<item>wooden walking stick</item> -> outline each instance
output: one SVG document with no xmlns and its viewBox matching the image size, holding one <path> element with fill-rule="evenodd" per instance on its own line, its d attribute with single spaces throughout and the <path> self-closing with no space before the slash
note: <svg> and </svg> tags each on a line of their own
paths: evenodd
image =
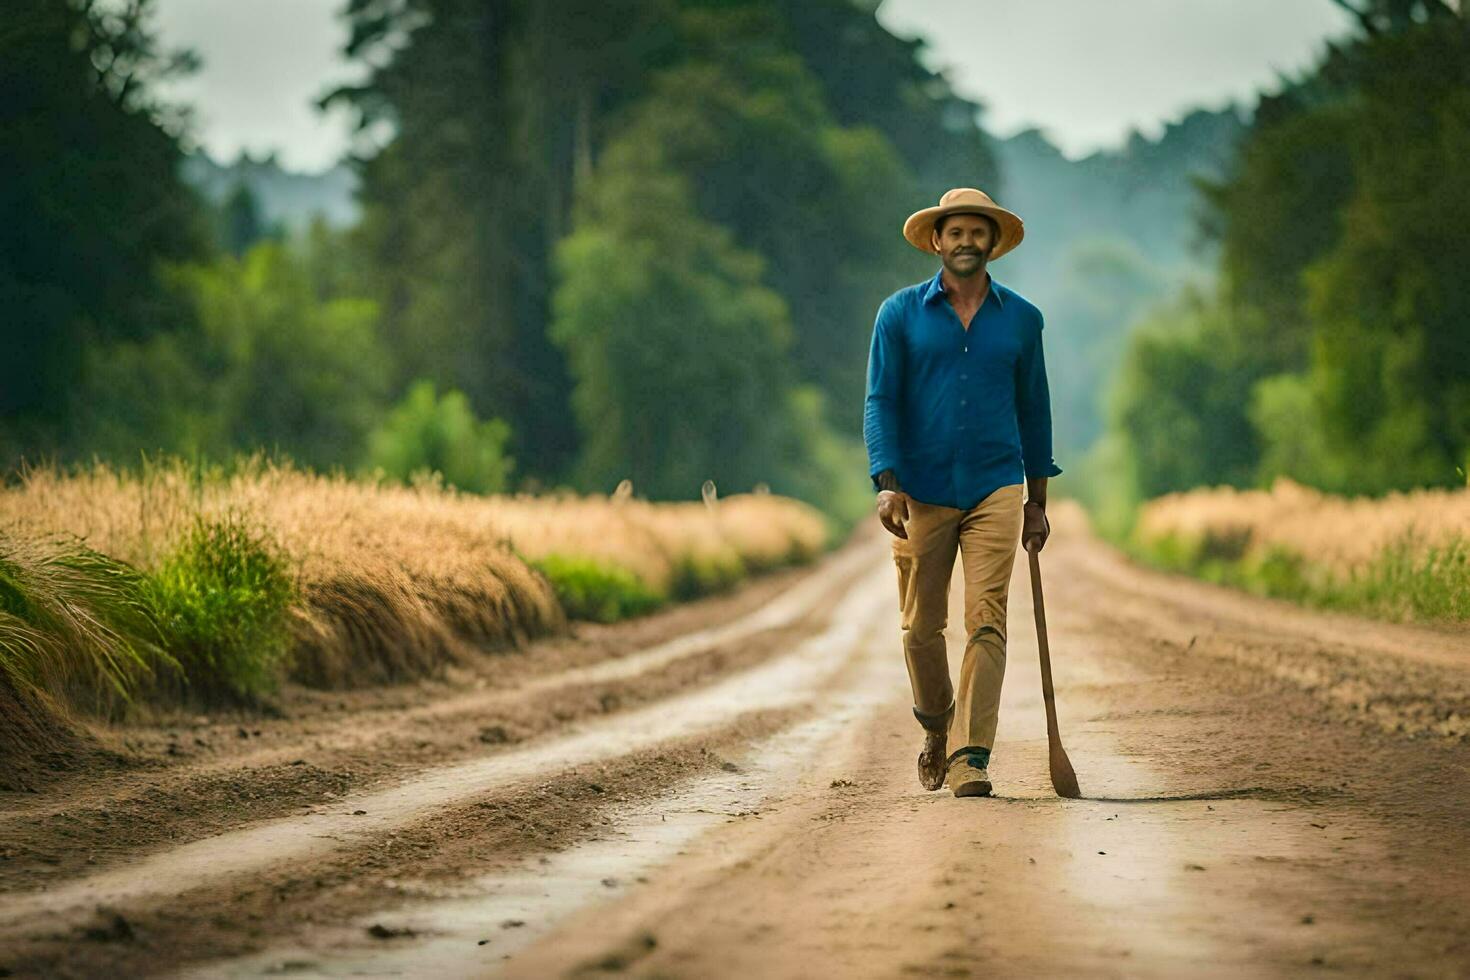
<svg viewBox="0 0 1470 980">
<path fill-rule="evenodd" d="M 1045 705 L 1049 748 L 1049 768 L 1051 781 L 1056 793 L 1062 798 L 1077 799 L 1081 796 L 1076 774 L 1062 745 L 1057 721 L 1045 618 L 1038 552 L 1027 545 L 1034 611 L 1038 637 L 1043 695 Z"/>
</svg>

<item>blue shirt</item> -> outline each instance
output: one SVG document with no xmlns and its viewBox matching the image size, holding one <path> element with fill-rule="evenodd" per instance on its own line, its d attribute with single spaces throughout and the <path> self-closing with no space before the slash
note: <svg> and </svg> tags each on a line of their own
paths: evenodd
<svg viewBox="0 0 1470 980">
<path fill-rule="evenodd" d="M 988 292 L 967 331 L 946 296 L 940 272 L 931 279 L 902 289 L 889 296 L 879 309 L 870 346 L 864 414 L 864 434 L 874 486 L 878 472 L 893 468 L 901 488 L 915 500 L 968 510 L 1001 486 L 1022 483 L 1024 478 L 1057 476 L 1064 471 L 1053 462 L 1050 401 L 1042 344 L 1043 316 L 1029 300 L 991 278 Z"/>
</svg>

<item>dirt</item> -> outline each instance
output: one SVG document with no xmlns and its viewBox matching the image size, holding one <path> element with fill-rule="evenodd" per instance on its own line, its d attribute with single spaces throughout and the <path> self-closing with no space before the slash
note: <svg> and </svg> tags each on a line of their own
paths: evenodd
<svg viewBox="0 0 1470 980">
<path fill-rule="evenodd" d="M 47 696 L 16 685 L 4 671 L 0 671 L 0 794 L 36 792 L 54 778 L 54 774 L 84 764 L 103 767 L 127 761 L 123 755 L 108 750 L 95 735 L 84 727 L 70 724 L 62 710 Z"/>
<path fill-rule="evenodd" d="M 1470 631 L 1393 625 L 1316 612 L 1138 568 L 1090 536 L 1082 512 L 1059 501 L 1041 560 L 1061 728 L 1085 798 L 1059 801 L 1049 785 L 1026 562 L 1018 560 L 1011 588 L 1009 661 L 991 799 L 961 799 L 920 789 L 913 765 L 922 738 L 910 712 L 886 539 L 873 527 L 816 567 L 759 579 L 733 594 L 486 660 L 427 683 L 340 695 L 287 691 L 278 718 L 183 718 L 96 734 L 128 762 L 84 763 L 29 792 L 0 792 L 0 975 L 254 976 L 272 974 L 759 976 L 1220 975 L 1464 976 L 1470 973 L 1470 734 Z M 954 580 L 950 634 L 955 660 L 962 640 L 960 579 Z"/>
<path fill-rule="evenodd" d="M 812 626 L 821 609 L 802 607 L 788 624 L 741 633 L 742 623 L 761 628 L 772 601 L 801 579 L 819 595 L 843 585 L 852 568 L 852 548 L 832 557 L 818 576 L 798 569 L 774 573 L 739 590 L 620 625 L 576 624 L 572 637 L 541 643 L 515 655 L 494 654 L 443 679 L 390 688 L 329 694 L 293 686 L 284 691 L 274 719 L 248 715 L 178 716 L 155 725 L 86 730 L 86 744 L 114 747 L 112 751 L 48 752 L 52 778 L 45 791 L 0 792 L 0 891 L 28 890 L 127 860 L 142 848 L 184 843 L 254 821 L 291 814 L 365 787 L 393 781 L 437 764 L 478 756 L 589 717 L 616 712 L 767 657 Z M 709 643 L 693 645 L 694 654 L 623 680 L 581 679 L 580 674 L 607 670 L 661 645 L 681 644 L 712 630 L 724 630 Z"/>
</svg>

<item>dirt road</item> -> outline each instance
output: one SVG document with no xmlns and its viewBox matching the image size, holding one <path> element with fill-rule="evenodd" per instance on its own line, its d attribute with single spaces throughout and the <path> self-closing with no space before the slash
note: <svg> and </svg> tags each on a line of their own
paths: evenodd
<svg viewBox="0 0 1470 980">
<path fill-rule="evenodd" d="M 1024 553 L 1012 581 L 1007 678 L 990 800 L 922 791 L 913 771 L 918 742 L 899 645 L 894 574 L 882 532 L 859 538 L 812 570 L 782 573 L 728 595 L 623 626 L 579 628 L 578 635 L 399 690 L 291 697 L 279 719 L 200 718 L 126 733 L 130 765 L 92 760 L 29 792 L 0 792 L 0 976 L 508 975 L 789 976 L 1130 976 L 1470 976 L 1470 632 L 1385 625 L 1313 612 L 1135 568 L 1090 536 L 1081 512 L 1059 501 L 1042 563 L 1061 725 L 1086 798 L 1063 802 L 1051 794 Z M 954 581 L 950 634 L 954 660 L 962 642 L 960 580 Z"/>
</svg>

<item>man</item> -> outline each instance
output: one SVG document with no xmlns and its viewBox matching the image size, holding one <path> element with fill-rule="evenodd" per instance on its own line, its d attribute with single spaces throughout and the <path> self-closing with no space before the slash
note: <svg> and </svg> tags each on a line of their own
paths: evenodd
<svg viewBox="0 0 1470 980">
<path fill-rule="evenodd" d="M 986 265 L 1019 245 L 1025 230 L 1021 219 L 977 189 L 948 190 L 937 207 L 917 211 L 905 222 L 904 235 L 914 247 L 939 255 L 943 266 L 932 279 L 901 289 L 884 301 L 877 315 L 868 361 L 864 432 L 880 522 L 893 536 L 892 551 L 898 573 L 904 648 L 918 720 L 926 734 L 917 765 L 922 786 L 932 791 L 948 784 L 956 796 L 989 796 L 988 764 L 996 730 L 1005 659 L 1007 596 L 1018 532 L 1028 550 L 1040 550 L 1050 531 L 1045 512 L 1047 479 L 1063 472 L 1052 459 L 1051 413 L 1042 344 L 1043 317 L 1034 305 L 990 276 Z M 945 643 L 949 588 L 958 549 L 964 571 L 966 642 L 957 693 L 952 685 Z"/>
</svg>

